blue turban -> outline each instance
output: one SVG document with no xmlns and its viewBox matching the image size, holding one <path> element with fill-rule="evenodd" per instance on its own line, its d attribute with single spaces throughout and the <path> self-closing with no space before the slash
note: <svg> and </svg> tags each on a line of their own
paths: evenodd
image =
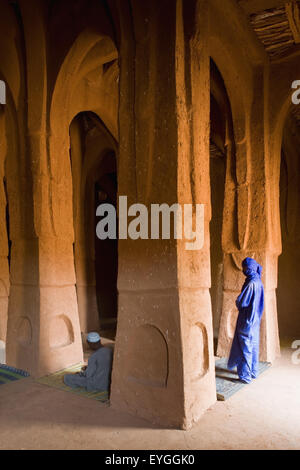
<svg viewBox="0 0 300 470">
<path fill-rule="evenodd" d="M 249 276 L 253 276 L 254 274 L 258 274 L 260 278 L 261 276 L 262 270 L 262 266 L 252 258 L 248 257 L 242 261 L 242 266 L 245 270 L 245 273 L 247 277 Z"/>
</svg>

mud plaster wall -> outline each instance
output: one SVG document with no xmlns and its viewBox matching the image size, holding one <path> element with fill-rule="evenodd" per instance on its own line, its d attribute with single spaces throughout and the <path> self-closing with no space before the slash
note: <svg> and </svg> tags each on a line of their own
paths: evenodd
<svg viewBox="0 0 300 470">
<path fill-rule="evenodd" d="M 269 85 L 267 90 L 268 114 L 268 136 L 266 150 L 267 183 L 269 187 L 268 208 L 269 239 L 274 252 L 279 255 L 278 270 L 278 286 L 276 277 L 273 284 L 277 287 L 277 298 L 280 335 L 296 338 L 299 334 L 299 309 L 297 283 L 295 275 L 295 261 L 298 255 L 298 249 L 294 241 L 298 236 L 299 204 L 299 183 L 298 178 L 299 170 L 298 166 L 299 158 L 299 130 L 293 122 L 289 114 L 292 107 L 291 97 L 292 93 L 291 84 L 300 74 L 300 66 L 299 57 L 293 55 L 289 61 L 283 60 L 271 66 L 267 76 Z M 287 262 L 291 263 L 288 268 Z"/>
<path fill-rule="evenodd" d="M 212 188 L 212 218 L 210 224 L 211 262 L 211 287 L 210 292 L 212 304 L 214 336 L 216 339 L 218 336 L 220 320 L 222 309 L 223 285 L 223 254 L 221 241 L 223 214 L 224 192 L 225 170 L 225 164 L 224 157 L 211 156 L 210 167 L 210 177 Z"/>
<path fill-rule="evenodd" d="M 295 122 L 289 117 L 286 122 L 283 135 L 280 186 L 280 211 L 282 246 L 282 253 L 279 258 L 278 273 L 278 283 L 277 294 L 278 308 L 279 330 L 281 337 L 294 338 L 298 338 L 300 334 L 300 293 L 299 286 L 300 238 L 300 138 L 299 129 Z"/>
</svg>

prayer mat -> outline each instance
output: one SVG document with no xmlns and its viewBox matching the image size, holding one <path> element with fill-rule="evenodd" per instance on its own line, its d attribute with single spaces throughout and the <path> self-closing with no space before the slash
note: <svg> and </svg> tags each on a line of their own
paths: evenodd
<svg viewBox="0 0 300 470">
<path fill-rule="evenodd" d="M 222 358 L 215 361 L 216 386 L 217 394 L 217 400 L 222 401 L 226 400 L 247 384 L 241 383 L 235 368 L 231 371 L 227 369 L 227 358 Z M 270 367 L 272 363 L 264 362 L 259 362 L 258 375 L 259 375 Z M 254 383 L 258 378 L 253 380 Z"/>
<path fill-rule="evenodd" d="M 82 396 L 88 398 L 94 399 L 104 403 L 108 403 L 109 399 L 109 395 L 107 391 L 99 391 L 89 392 L 83 387 L 79 387 L 74 389 L 66 385 L 63 380 L 64 375 L 79 372 L 84 364 L 80 363 L 65 369 L 38 379 L 36 379 L 36 382 L 47 386 L 74 393 Z"/>
<path fill-rule="evenodd" d="M 0 364 L 0 385 L 1 385 L 24 378 L 29 376 L 29 373 L 25 371 L 8 366 L 4 364 Z"/>
</svg>

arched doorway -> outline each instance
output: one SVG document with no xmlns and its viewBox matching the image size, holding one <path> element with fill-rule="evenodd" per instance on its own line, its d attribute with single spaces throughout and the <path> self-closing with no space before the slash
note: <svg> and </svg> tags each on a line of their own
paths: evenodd
<svg viewBox="0 0 300 470">
<path fill-rule="evenodd" d="M 106 337 L 114 339 L 116 331 L 117 311 L 117 283 L 118 261 L 117 240 L 99 240 L 96 235 L 96 226 L 99 219 L 96 215 L 97 206 L 104 202 L 117 206 L 117 165 L 116 158 L 117 146 L 115 141 L 98 116 L 91 112 L 81 112 L 73 120 L 70 127 L 70 151 L 73 185 L 73 207 L 75 240 L 74 245 L 74 257 L 76 276 L 76 285 L 81 332 L 86 333 L 92 330 L 100 331 Z"/>
<path fill-rule="evenodd" d="M 211 286 L 210 290 L 212 309 L 215 356 L 217 353 L 217 347 L 222 310 L 224 282 L 224 255 L 222 243 L 223 231 L 223 220 L 225 193 L 225 184 L 228 159 L 233 160 L 234 152 L 234 146 L 233 125 L 230 104 L 225 85 L 221 74 L 213 60 L 211 58 L 210 65 L 210 77 L 211 83 L 210 106 L 210 178 L 211 200 L 210 241 Z"/>
<path fill-rule="evenodd" d="M 279 330 L 281 339 L 298 339 L 300 336 L 300 318 L 299 314 L 300 306 L 299 274 L 300 252 L 300 153 L 300 134 L 299 130 L 300 120 L 300 115 L 290 113 L 286 120 L 283 132 L 280 173 L 280 214 L 282 249 L 282 253 L 279 257 L 278 262 L 278 279 L 277 298 Z"/>
<path fill-rule="evenodd" d="M 210 249 L 211 271 L 211 287 L 210 291 L 212 306 L 213 321 L 214 343 L 216 343 L 218 336 L 220 317 L 222 309 L 223 281 L 223 261 L 222 238 L 223 207 L 224 203 L 226 160 L 223 133 L 224 125 L 221 112 L 217 102 L 211 94 L 211 126 L 210 149 L 210 173 L 211 195 L 211 207 L 212 215 L 210 223 Z"/>
</svg>

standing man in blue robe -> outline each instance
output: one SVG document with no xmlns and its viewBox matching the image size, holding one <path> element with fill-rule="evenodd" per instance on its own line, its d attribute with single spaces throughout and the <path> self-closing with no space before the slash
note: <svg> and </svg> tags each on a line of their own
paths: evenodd
<svg viewBox="0 0 300 470">
<path fill-rule="evenodd" d="M 253 259 L 248 257 L 243 260 L 242 264 L 243 272 L 246 277 L 242 290 L 236 301 L 236 305 L 239 311 L 236 327 L 228 363 L 228 368 L 232 369 L 236 366 L 239 378 L 243 383 L 250 383 L 252 379 L 257 377 L 258 373 L 259 355 L 260 324 L 264 306 L 264 290 L 261 278 L 262 266 Z"/>
</svg>

